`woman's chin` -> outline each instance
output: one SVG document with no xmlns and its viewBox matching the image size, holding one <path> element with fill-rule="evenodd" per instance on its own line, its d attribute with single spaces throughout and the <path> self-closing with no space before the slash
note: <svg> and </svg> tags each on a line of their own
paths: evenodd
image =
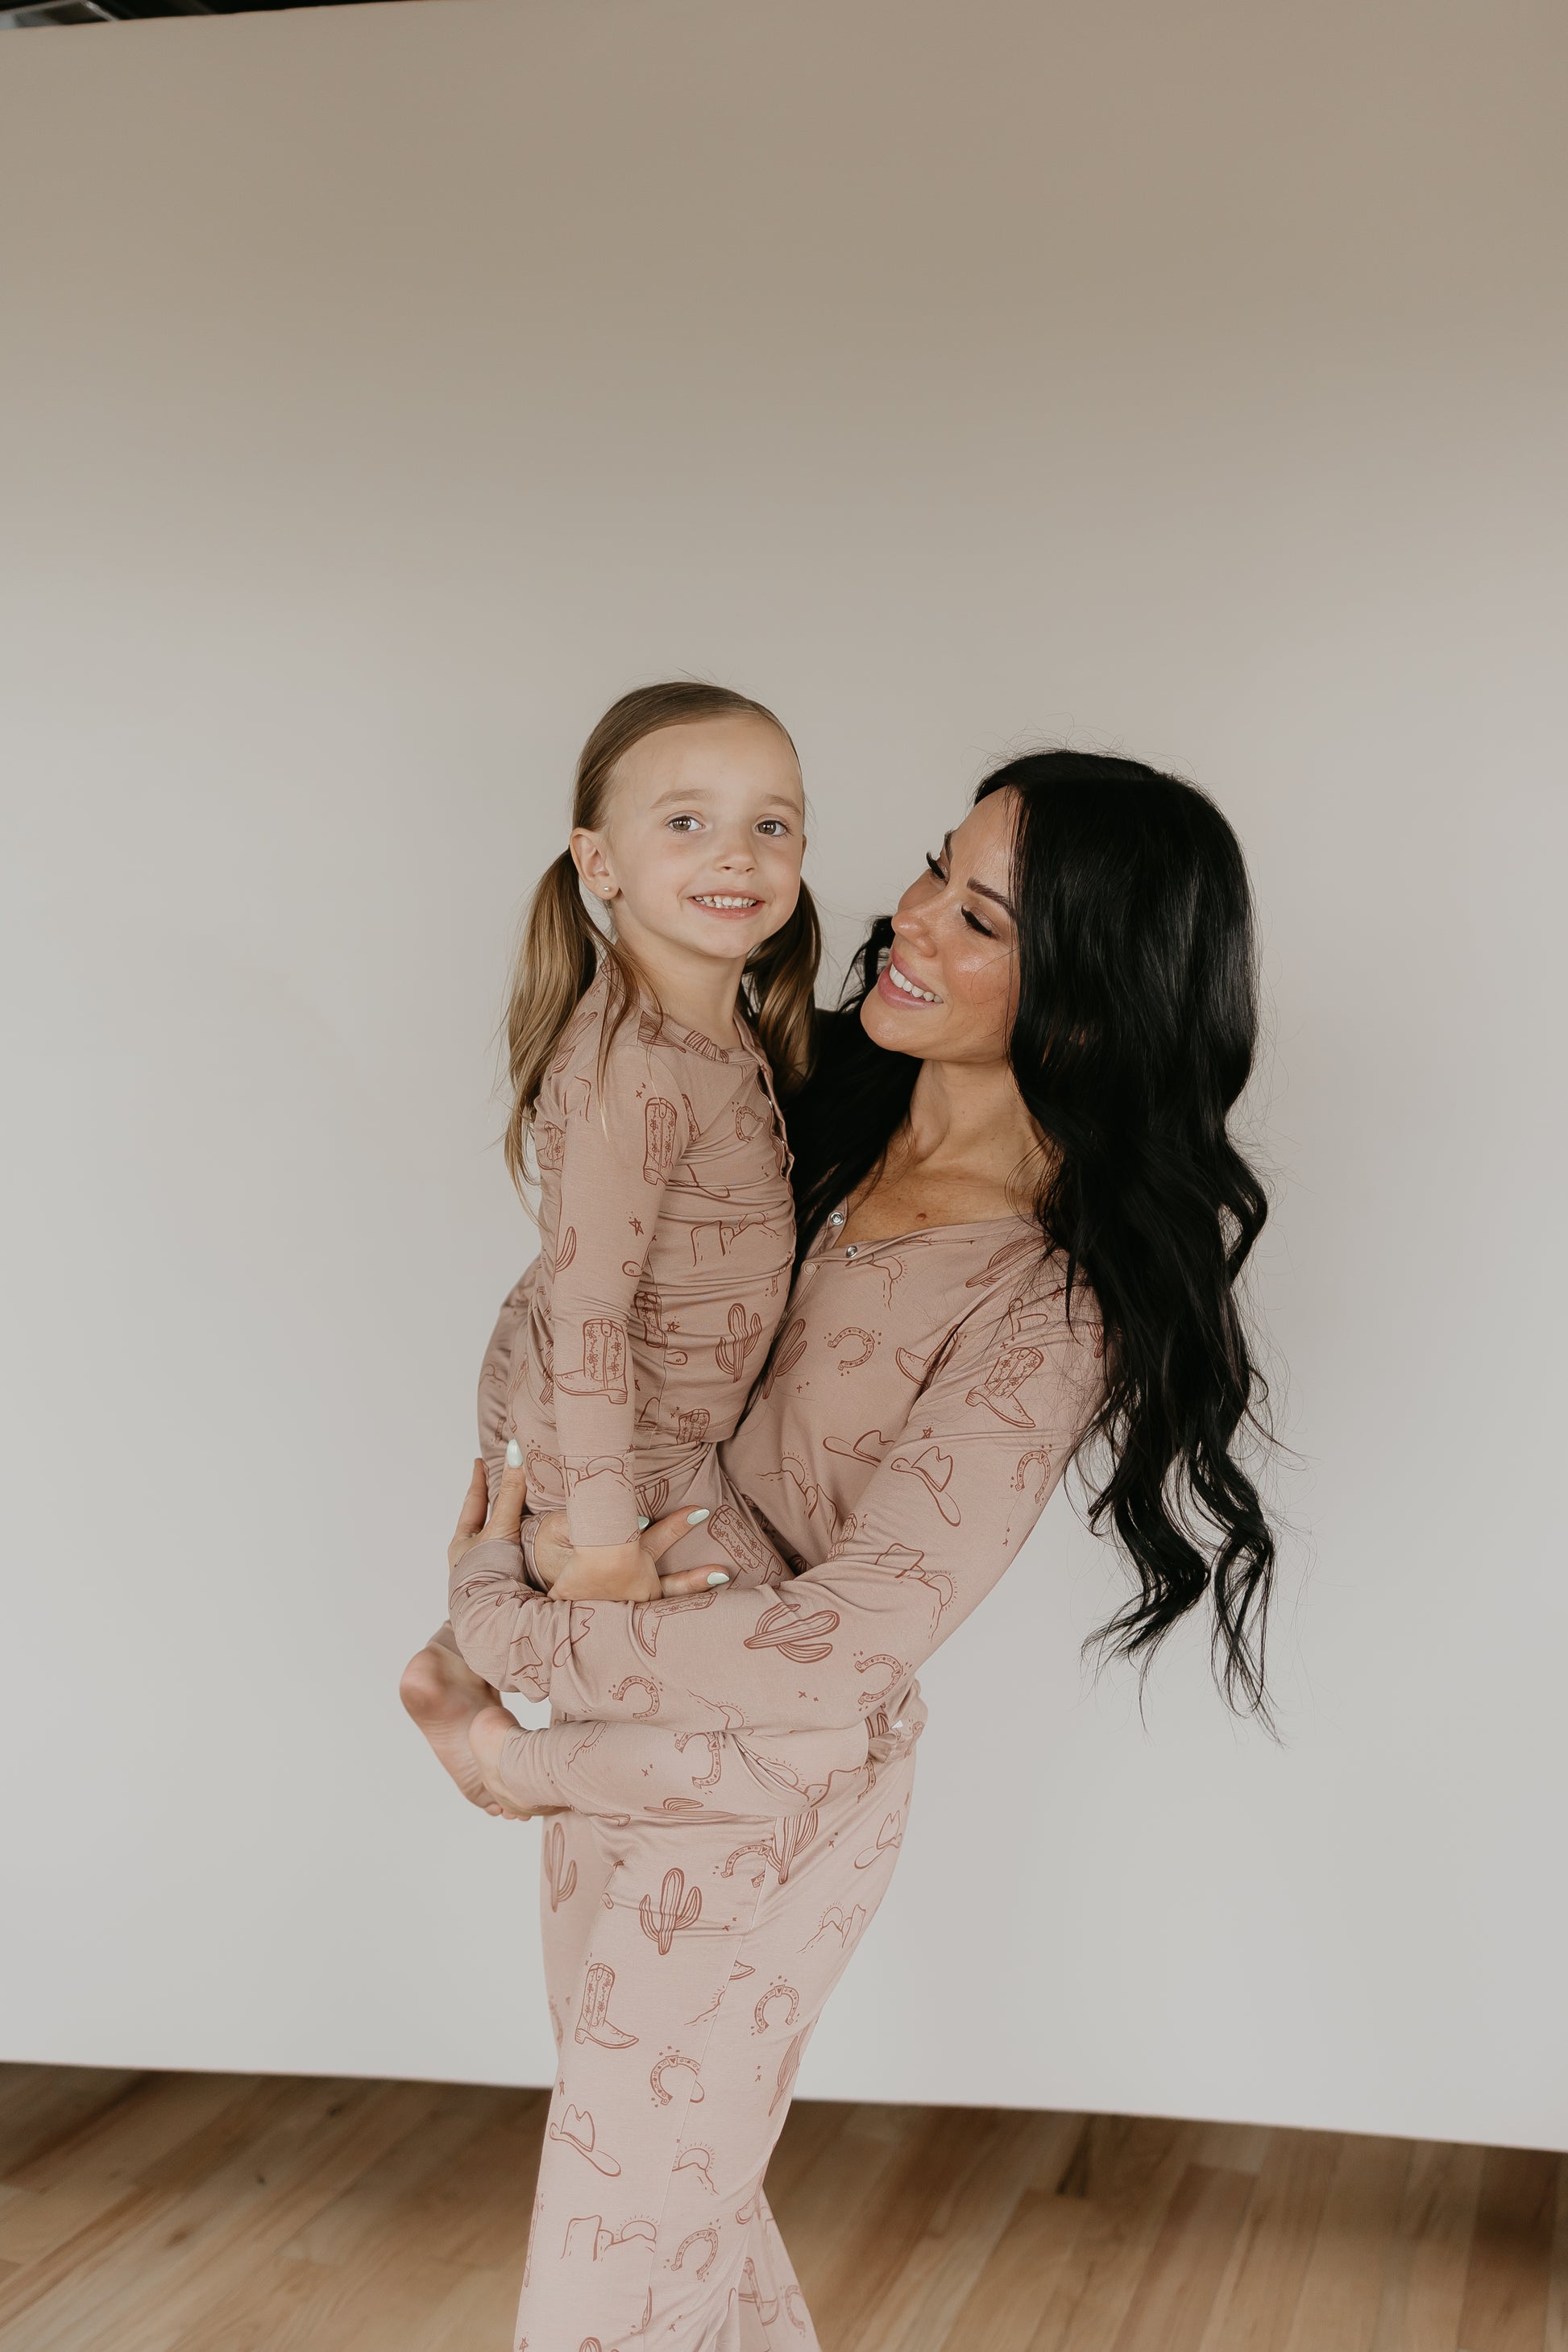
<svg viewBox="0 0 1568 2352">
<path fill-rule="evenodd" d="M 889 1004 L 875 988 L 862 1001 L 859 1012 L 860 1024 L 868 1036 L 881 1048 L 923 1059 L 928 1052 L 932 1026 L 930 1013 L 916 1014 Z"/>
</svg>

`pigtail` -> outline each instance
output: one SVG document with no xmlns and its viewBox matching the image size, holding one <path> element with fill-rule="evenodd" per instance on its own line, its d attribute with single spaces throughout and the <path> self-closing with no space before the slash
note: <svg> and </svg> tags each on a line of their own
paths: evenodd
<svg viewBox="0 0 1568 2352">
<path fill-rule="evenodd" d="M 810 1075 L 814 1055 L 816 1020 L 815 985 L 821 952 L 820 923 L 810 892 L 803 882 L 795 909 L 787 922 L 758 949 L 748 963 L 742 983 L 744 1008 L 770 1065 L 780 1094 L 797 1092 Z"/>
<path fill-rule="evenodd" d="M 506 1166 L 520 1194 L 528 1178 L 527 1148 L 531 1115 L 546 1071 L 573 1012 L 595 979 L 605 943 L 584 904 L 577 871 L 570 851 L 563 852 L 548 866 L 533 892 L 510 983 L 504 1022 L 512 1102 L 502 1145 Z"/>
</svg>

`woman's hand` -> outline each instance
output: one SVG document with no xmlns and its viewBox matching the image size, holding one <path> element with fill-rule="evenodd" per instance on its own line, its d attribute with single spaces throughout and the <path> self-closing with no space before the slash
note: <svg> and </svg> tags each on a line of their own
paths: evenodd
<svg viewBox="0 0 1568 2352">
<path fill-rule="evenodd" d="M 667 1516 L 641 1531 L 635 1547 L 619 1548 L 614 1558 L 585 1561 L 569 1542 L 565 1512 L 550 1512 L 541 1522 L 534 1542 L 534 1566 L 554 1599 L 651 1601 L 713 1589 L 730 1580 L 729 1572 L 716 1562 L 660 1575 L 658 1560 L 708 1515 L 682 1510 Z M 509 1464 L 503 1471 L 493 1507 L 487 1509 L 488 1486 L 483 1462 L 477 1458 L 448 1553 L 448 1568 L 455 1570 L 464 1552 L 478 1541 L 507 1540 L 521 1548 L 521 1526 L 527 1496 L 525 1470 Z"/>
</svg>

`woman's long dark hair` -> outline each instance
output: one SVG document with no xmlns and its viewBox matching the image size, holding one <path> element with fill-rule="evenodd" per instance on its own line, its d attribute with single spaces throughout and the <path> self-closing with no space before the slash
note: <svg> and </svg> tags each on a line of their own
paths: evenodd
<svg viewBox="0 0 1568 2352">
<path fill-rule="evenodd" d="M 1258 1026 L 1254 919 L 1247 870 L 1237 837 L 1212 800 L 1192 784 L 1132 761 L 1057 749 L 1014 759 L 981 783 L 975 801 L 1009 789 L 1019 800 L 1012 877 L 1021 972 L 1009 1058 L 1025 1105 L 1053 1151 L 1033 1203 L 1048 1250 L 1064 1255 L 1069 1310 L 1076 1283 L 1087 1278 L 1104 1322 L 1107 1394 L 1079 1450 L 1108 1441 L 1110 1474 L 1090 1500 L 1088 1521 L 1097 1532 L 1108 1517 L 1140 1588 L 1092 1640 L 1143 1665 L 1174 1622 L 1210 1593 L 1215 1675 L 1228 1701 L 1268 1720 L 1264 1638 L 1277 1548 L 1257 1491 L 1230 1448 L 1268 1391 L 1250 1358 L 1235 1286 L 1268 1215 L 1263 1184 L 1227 1135 L 1226 1119 L 1252 1069 Z M 789 1108 L 802 1251 L 830 1210 L 878 1167 L 907 1112 L 920 1063 L 874 1045 L 858 1017 L 893 939 L 884 917 L 858 954 L 840 1012 L 823 1015 L 816 1072 Z"/>
</svg>

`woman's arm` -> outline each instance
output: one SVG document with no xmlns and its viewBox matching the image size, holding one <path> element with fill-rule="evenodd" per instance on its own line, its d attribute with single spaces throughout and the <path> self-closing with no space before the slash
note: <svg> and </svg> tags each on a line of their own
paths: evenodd
<svg viewBox="0 0 1568 2352">
<path fill-rule="evenodd" d="M 865 1718 L 904 1683 L 994 1588 L 1033 1527 L 1094 1410 L 1100 1389 L 1098 1328 L 1081 1309 L 1069 1333 L 1058 1297 L 1038 1292 L 978 1309 L 957 1328 L 942 1363 L 863 1492 L 854 1521 L 826 1560 L 781 1585 L 633 1604 L 561 1602 L 532 1593 L 520 1581 L 517 1549 L 495 1542 L 474 1547 L 451 1579 L 452 1622 L 464 1656 L 491 1682 L 508 1675 L 550 1698 L 557 1718 L 615 1721 L 656 1716 L 661 1725 L 764 1732 L 847 1727 Z"/>
</svg>

